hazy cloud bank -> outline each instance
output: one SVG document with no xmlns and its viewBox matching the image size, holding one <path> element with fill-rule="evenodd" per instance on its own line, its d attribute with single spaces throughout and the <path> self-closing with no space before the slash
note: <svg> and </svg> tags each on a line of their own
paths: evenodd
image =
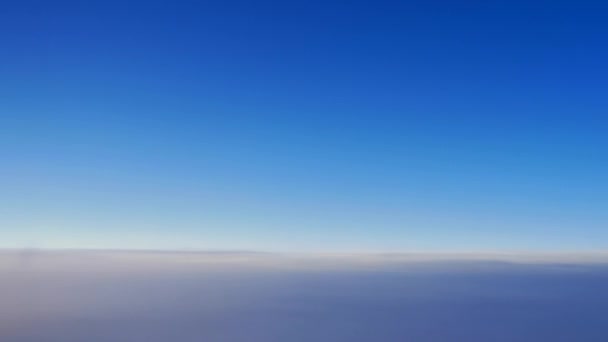
<svg viewBox="0 0 608 342">
<path fill-rule="evenodd" d="M 131 341 L 219 341 L 223 342 L 324 341 L 403 341 L 422 342 L 455 341 L 483 342 L 490 341 L 570 341 L 608 341 L 608 290 L 608 265 L 600 254 L 578 255 L 367 255 L 284 255 L 242 252 L 201 253 L 66 251 L 45 252 L 27 251 L 2 251 L 0 257 L 0 341 L 12 342 Z"/>
</svg>

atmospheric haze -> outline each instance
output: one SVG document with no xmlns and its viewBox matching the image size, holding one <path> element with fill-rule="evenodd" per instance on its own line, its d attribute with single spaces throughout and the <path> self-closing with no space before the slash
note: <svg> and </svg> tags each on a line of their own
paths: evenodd
<svg viewBox="0 0 608 342">
<path fill-rule="evenodd" d="M 288 255 L 242 252 L 136 252 L 114 251 L 5 251 L 0 256 L 0 342 L 19 342 L 126 341 L 133 342 L 188 341 L 257 342 L 351 341 L 355 342 L 384 341 L 440 342 L 444 341 L 493 342 L 543 341 L 604 342 L 608 340 L 607 320 L 605 314 L 608 310 L 608 264 L 604 255 L 555 256 L 385 254 L 381 255 Z"/>
</svg>

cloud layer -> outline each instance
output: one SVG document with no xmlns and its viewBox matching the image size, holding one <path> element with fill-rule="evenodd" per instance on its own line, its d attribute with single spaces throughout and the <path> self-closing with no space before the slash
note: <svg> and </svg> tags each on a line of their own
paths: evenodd
<svg viewBox="0 0 608 342">
<path fill-rule="evenodd" d="M 551 341 L 608 341 L 605 314 L 608 310 L 608 265 L 595 257 L 564 258 L 471 257 L 408 255 L 385 255 L 381 256 L 345 255 L 288 256 L 257 253 L 79 252 L 2 252 L 0 258 L 0 341 L 17 342 L 127 341 L 131 342 L 190 341 L 255 342 L 354 341 L 402 341 L 425 342 L 452 341 L 484 342 Z"/>
</svg>

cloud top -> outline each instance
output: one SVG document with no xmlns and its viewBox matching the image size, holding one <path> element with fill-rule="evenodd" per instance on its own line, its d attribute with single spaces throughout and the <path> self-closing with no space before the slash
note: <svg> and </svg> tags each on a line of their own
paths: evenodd
<svg viewBox="0 0 608 342">
<path fill-rule="evenodd" d="M 144 341 L 223 341 L 228 342 L 321 341 L 415 341 L 419 342 L 460 341 L 482 342 L 489 341 L 606 341 L 605 318 L 608 302 L 605 286 L 608 281 L 608 263 L 602 262 L 602 255 L 521 255 L 432 255 L 426 254 L 342 255 L 285 255 L 245 252 L 22 251 L 3 251 L 0 256 L 0 340 L 9 342 Z"/>
</svg>

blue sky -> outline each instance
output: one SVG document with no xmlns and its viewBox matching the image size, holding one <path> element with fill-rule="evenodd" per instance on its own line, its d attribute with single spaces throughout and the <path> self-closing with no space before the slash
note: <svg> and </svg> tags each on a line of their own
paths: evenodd
<svg viewBox="0 0 608 342">
<path fill-rule="evenodd" d="M 606 5 L 599 2 L 531 1 L 482 2 L 362 1 L 251 2 L 247 1 L 129 1 L 47 2 L 25 1 L 6 5 L 0 16 L 0 147 L 0 245 L 8 247 L 75 247 L 375 251 L 437 250 L 594 250 L 604 248 L 608 237 L 608 152 L 607 86 L 608 28 L 605 24 Z"/>
</svg>

